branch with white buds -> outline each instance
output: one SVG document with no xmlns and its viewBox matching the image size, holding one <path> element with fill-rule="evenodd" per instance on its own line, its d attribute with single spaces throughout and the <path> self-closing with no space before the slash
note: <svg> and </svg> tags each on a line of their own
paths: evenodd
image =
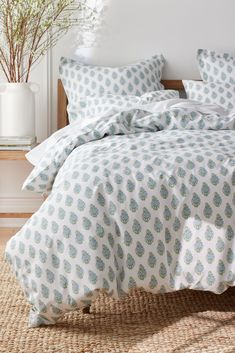
<svg viewBox="0 0 235 353">
<path fill-rule="evenodd" d="M 94 30 L 100 21 L 101 11 L 88 5 L 87 0 L 0 0 L 0 67 L 9 82 L 28 82 L 30 73 L 33 65 L 46 53 L 48 49 L 56 44 L 61 37 L 67 33 L 71 26 L 78 26 L 79 30 L 85 32 Z"/>
</svg>

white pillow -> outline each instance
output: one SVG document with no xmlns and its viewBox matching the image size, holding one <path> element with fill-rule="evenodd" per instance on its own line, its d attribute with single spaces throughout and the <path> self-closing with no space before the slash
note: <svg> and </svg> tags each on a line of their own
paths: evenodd
<svg viewBox="0 0 235 353">
<path fill-rule="evenodd" d="M 227 110 L 235 110 L 235 86 L 228 83 L 216 83 L 210 82 L 208 83 L 199 81 L 187 80 L 183 80 L 183 83 L 188 99 L 195 100 L 203 103 L 210 104 L 216 104 L 222 107 Z"/>
<path fill-rule="evenodd" d="M 209 82 L 213 82 L 217 83 L 222 82 L 228 83 L 234 85 L 235 83 L 235 58 L 232 54 L 226 53 L 219 53 L 215 51 L 211 51 L 206 49 L 199 49 L 197 54 L 197 58 L 199 70 L 202 80 Z"/>
<path fill-rule="evenodd" d="M 82 98 L 90 96 L 100 96 L 109 94 L 114 95 L 129 95 L 140 96 L 148 92 L 164 89 L 163 85 L 160 83 L 165 60 L 162 55 L 156 55 L 151 58 L 134 64 L 120 67 L 109 67 L 86 65 L 74 60 L 66 58 L 61 58 L 59 70 L 61 79 L 65 89 L 70 105 L 76 105 Z"/>
</svg>

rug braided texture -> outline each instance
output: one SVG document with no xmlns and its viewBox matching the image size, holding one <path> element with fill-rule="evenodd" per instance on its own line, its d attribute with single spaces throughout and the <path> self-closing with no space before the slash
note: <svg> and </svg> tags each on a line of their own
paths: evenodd
<svg viewBox="0 0 235 353">
<path fill-rule="evenodd" d="M 118 301 L 101 294 L 91 308 L 91 314 L 84 314 L 80 311 L 69 313 L 55 326 L 44 327 L 29 329 L 27 325 L 29 306 L 26 301 L 19 286 L 11 272 L 8 265 L 3 260 L 4 247 L 0 247 L 0 352 L 9 353 L 158 353 L 235 353 L 235 290 L 231 289 L 219 296 L 213 294 L 186 290 L 168 294 L 154 295 L 138 290 L 133 291 L 130 295 Z"/>
</svg>

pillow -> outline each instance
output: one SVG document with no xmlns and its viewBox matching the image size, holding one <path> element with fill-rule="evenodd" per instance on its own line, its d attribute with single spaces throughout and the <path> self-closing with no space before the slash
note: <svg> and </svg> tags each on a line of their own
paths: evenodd
<svg viewBox="0 0 235 353">
<path fill-rule="evenodd" d="M 163 85 L 160 82 L 165 61 L 164 57 L 161 55 L 156 55 L 149 59 L 128 66 L 116 67 L 108 67 L 85 65 L 71 59 L 61 58 L 59 70 L 61 79 L 63 84 L 70 104 L 74 105 L 83 97 L 106 94 L 119 95 L 129 95 L 140 96 L 147 92 L 149 92 L 164 89 Z"/>
<path fill-rule="evenodd" d="M 235 57 L 230 54 L 226 53 L 221 54 L 214 51 L 203 49 L 199 49 L 198 52 L 197 57 L 200 74 L 202 79 L 207 82 L 224 82 L 232 84 L 235 84 Z"/>
<path fill-rule="evenodd" d="M 175 98 L 179 98 L 179 92 L 174 90 L 158 90 L 160 91 L 148 92 L 141 96 L 123 95 L 111 95 L 111 94 L 99 96 L 91 96 L 83 97 L 74 104 L 68 104 L 68 112 L 70 119 L 70 123 L 78 120 L 76 119 L 87 118 L 85 119 L 91 118 L 113 114 L 121 110 L 128 109 L 133 109 L 139 107 L 144 104 L 152 103 L 170 99 Z"/>
<path fill-rule="evenodd" d="M 222 107 L 227 110 L 235 110 L 235 86 L 228 83 L 217 83 L 209 82 L 209 83 L 197 81 L 187 80 L 183 80 L 183 83 L 188 99 L 196 100 L 203 103 L 212 104 L 216 104 Z"/>
</svg>

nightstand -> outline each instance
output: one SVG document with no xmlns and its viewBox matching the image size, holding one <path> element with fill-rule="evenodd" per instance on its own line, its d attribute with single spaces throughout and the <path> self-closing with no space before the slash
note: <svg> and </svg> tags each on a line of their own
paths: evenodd
<svg viewBox="0 0 235 353">
<path fill-rule="evenodd" d="M 26 159 L 26 157 L 25 156 L 28 151 L 16 150 L 18 151 L 6 150 L 0 150 L 0 161 L 2 160 L 15 161 L 13 160 L 21 161 L 25 161 Z M 6 213 L 0 212 L 0 218 L 27 218 L 31 217 L 33 213 L 28 213 L 10 212 Z"/>
</svg>

